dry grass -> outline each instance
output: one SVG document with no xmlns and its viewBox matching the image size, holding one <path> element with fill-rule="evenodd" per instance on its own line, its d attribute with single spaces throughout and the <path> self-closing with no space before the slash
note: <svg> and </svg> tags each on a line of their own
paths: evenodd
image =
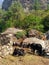
<svg viewBox="0 0 49 65">
<path fill-rule="evenodd" d="M 0 65 L 49 65 L 49 59 L 38 56 L 27 54 L 23 57 L 16 57 L 10 56 L 10 55 L 4 58 L 0 58 Z"/>
</svg>

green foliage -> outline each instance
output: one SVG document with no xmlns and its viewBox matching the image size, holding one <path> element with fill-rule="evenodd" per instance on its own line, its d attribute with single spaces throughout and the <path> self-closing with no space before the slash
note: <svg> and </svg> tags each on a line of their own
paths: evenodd
<svg viewBox="0 0 49 65">
<path fill-rule="evenodd" d="M 12 3 L 11 7 L 10 7 L 8 12 L 10 12 L 9 16 L 10 14 L 10 18 L 9 21 L 11 22 L 8 22 L 8 23 L 12 22 L 11 23 L 12 25 L 10 26 L 20 27 L 20 24 L 21 22 L 24 18 L 24 12 L 22 6 L 19 2 L 15 2 L 14 0 L 14 3 Z"/>
<path fill-rule="evenodd" d="M 47 16 L 42 20 L 42 24 L 44 25 L 44 31 L 48 31 L 49 29 L 49 15 Z"/>
<path fill-rule="evenodd" d="M 19 38 L 22 38 L 26 36 L 26 31 L 21 31 L 23 32 L 18 32 L 17 31 L 16 36 L 19 40 Z"/>
<path fill-rule="evenodd" d="M 21 25 L 23 29 L 28 29 L 28 28 L 40 30 L 42 31 L 43 29 L 43 25 L 41 23 L 41 18 L 38 16 L 36 16 L 32 14 L 31 14 L 26 17 L 25 18 L 21 24 L 23 25 Z"/>
<path fill-rule="evenodd" d="M 1 23 L 0 21 L 0 32 L 3 32 L 6 28 L 6 24 L 3 20 Z"/>
<path fill-rule="evenodd" d="M 20 3 L 19 2 L 16 2 L 12 3 L 12 4 L 8 11 L 5 11 L 1 10 L 0 13 L 0 31 L 1 33 L 3 29 L 4 30 L 9 27 L 20 27 L 20 23 L 19 22 L 24 19 L 24 14 L 23 9 Z"/>
<path fill-rule="evenodd" d="M 34 8 L 35 10 L 39 10 L 40 9 L 40 5 L 39 0 L 34 0 L 35 4 L 34 3 Z"/>
<path fill-rule="evenodd" d="M 47 5 L 47 10 L 49 10 L 49 2 Z"/>
<path fill-rule="evenodd" d="M 6 21 L 5 23 L 6 18 L 5 14 L 6 12 L 0 9 L 0 32 L 3 32 L 6 28 Z M 5 19 L 4 20 L 4 18 L 5 18 Z"/>
<path fill-rule="evenodd" d="M 36 0 L 37 2 L 34 3 L 37 5 L 35 7 L 37 8 L 35 10 L 28 13 L 27 14 L 24 12 L 24 10 L 21 4 L 20 4 L 20 2 L 15 2 L 15 1 L 12 3 L 11 7 L 9 7 L 8 11 L 0 10 L 0 32 L 3 32 L 6 28 L 9 28 L 9 27 L 16 27 L 17 28 L 25 29 L 27 32 L 29 29 L 36 29 L 43 32 L 49 30 L 49 10 L 39 10 L 40 7 L 40 5 L 38 4 L 38 0 Z M 21 35 L 19 35 L 21 37 Z M 35 11 L 36 10 L 36 11 Z M 19 33 L 18 33 L 19 34 Z"/>
</svg>

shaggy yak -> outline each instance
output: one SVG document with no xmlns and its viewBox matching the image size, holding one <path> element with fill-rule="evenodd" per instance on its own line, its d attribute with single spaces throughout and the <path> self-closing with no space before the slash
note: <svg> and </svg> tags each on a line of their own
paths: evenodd
<svg viewBox="0 0 49 65">
<path fill-rule="evenodd" d="M 34 43 L 30 44 L 30 46 L 31 50 L 34 54 L 36 50 L 39 56 L 40 55 L 41 57 L 41 55 L 45 55 L 45 50 L 42 50 L 42 48 L 41 44 L 37 44 Z"/>
<path fill-rule="evenodd" d="M 22 49 L 15 48 L 13 54 L 11 55 L 15 56 L 17 55 L 20 56 L 24 56 L 25 54 L 24 50 Z"/>
</svg>

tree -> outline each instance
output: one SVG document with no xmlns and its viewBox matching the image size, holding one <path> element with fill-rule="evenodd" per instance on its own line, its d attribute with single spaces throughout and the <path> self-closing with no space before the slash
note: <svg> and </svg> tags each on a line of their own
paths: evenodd
<svg viewBox="0 0 49 65">
<path fill-rule="evenodd" d="M 47 10 L 49 10 L 49 1 L 47 1 Z"/>
<path fill-rule="evenodd" d="M 4 10 L 0 9 L 0 32 L 3 32 L 6 28 L 6 21 L 5 23 L 6 18 L 5 14 L 6 12 Z M 4 20 L 4 18 L 5 18 L 5 19 Z"/>
<path fill-rule="evenodd" d="M 49 15 L 47 16 L 43 19 L 42 18 L 42 23 L 44 26 L 44 31 L 48 31 L 49 29 Z"/>
<path fill-rule="evenodd" d="M 11 16 L 9 20 L 11 21 L 12 26 L 18 27 L 16 26 L 20 27 L 21 23 L 21 22 L 24 18 L 24 12 L 21 4 L 19 3 L 21 2 L 18 2 L 14 1 L 11 6 L 11 8 L 10 6 L 8 11 L 11 13 Z M 10 15 L 10 14 L 9 13 L 9 15 Z M 9 21 L 9 23 L 10 23 L 10 22 Z"/>
<path fill-rule="evenodd" d="M 34 8 L 35 10 L 39 10 L 40 9 L 40 5 L 39 0 L 34 0 Z"/>
<path fill-rule="evenodd" d="M 2 11 L 0 11 L 0 31 L 5 30 L 6 28 L 9 28 L 9 27 L 21 27 L 21 21 L 24 19 L 24 12 L 21 4 L 20 4 L 20 2 L 16 2 L 15 0 L 12 4 L 11 7 L 9 7 L 9 9 L 6 11 L 5 12 L 3 10 Z M 4 12 L 4 13 L 3 12 Z"/>
<path fill-rule="evenodd" d="M 22 26 L 23 29 L 30 29 L 28 28 L 32 29 L 36 29 L 42 31 L 43 31 L 43 26 L 41 22 L 41 18 L 38 16 L 34 17 L 36 16 L 31 14 L 27 16 L 26 16 L 23 21 L 21 26 Z"/>
</svg>

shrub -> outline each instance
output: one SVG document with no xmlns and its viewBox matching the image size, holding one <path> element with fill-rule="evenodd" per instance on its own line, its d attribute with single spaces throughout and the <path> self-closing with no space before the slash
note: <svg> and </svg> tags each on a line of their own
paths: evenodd
<svg viewBox="0 0 49 65">
<path fill-rule="evenodd" d="M 20 31 L 22 32 L 18 32 L 17 31 L 16 36 L 19 40 L 19 38 L 24 38 L 26 35 L 26 31 Z"/>
<path fill-rule="evenodd" d="M 45 32 L 49 30 L 49 15 L 47 16 L 43 19 L 42 18 L 42 23 L 44 26 L 44 30 Z"/>
</svg>

